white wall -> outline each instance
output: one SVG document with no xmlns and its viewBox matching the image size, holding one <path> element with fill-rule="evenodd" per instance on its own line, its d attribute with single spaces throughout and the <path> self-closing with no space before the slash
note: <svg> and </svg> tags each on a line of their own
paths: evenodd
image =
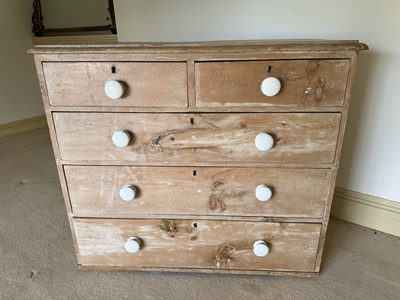
<svg viewBox="0 0 400 300">
<path fill-rule="evenodd" d="M 0 17 L 2 28 L 0 55 L 0 124 L 36 116 L 44 114 L 42 102 L 35 69 L 32 56 L 26 53 L 27 49 L 31 46 L 31 25 L 32 1 L 21 0 L 3 1 L 0 1 Z"/>
<path fill-rule="evenodd" d="M 307 38 L 338 39 L 358 39 L 368 44 L 371 50 L 361 54 L 352 100 L 348 124 L 337 185 L 344 188 L 400 202 L 400 50 L 400 0 L 331 0 L 327 1 L 313 0 L 248 0 L 244 1 L 234 0 L 115 0 L 116 15 L 119 41 L 190 41 L 201 40 Z"/>
</svg>

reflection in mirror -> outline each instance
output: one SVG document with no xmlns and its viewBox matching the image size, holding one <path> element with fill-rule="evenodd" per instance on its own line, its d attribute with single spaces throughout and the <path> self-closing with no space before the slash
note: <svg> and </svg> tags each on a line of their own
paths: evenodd
<svg viewBox="0 0 400 300">
<path fill-rule="evenodd" d="M 33 7 L 32 22 L 33 26 L 32 31 L 36 36 L 41 36 L 45 34 L 51 34 L 75 32 L 96 31 L 110 31 L 116 35 L 116 27 L 113 0 L 88 0 L 84 1 L 78 0 L 33 0 Z"/>
</svg>

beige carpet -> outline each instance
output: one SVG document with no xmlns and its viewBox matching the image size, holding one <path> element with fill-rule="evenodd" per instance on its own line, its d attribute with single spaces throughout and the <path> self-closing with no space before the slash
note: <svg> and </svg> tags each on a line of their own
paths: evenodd
<svg viewBox="0 0 400 300">
<path fill-rule="evenodd" d="M 41 129 L 21 134 L 0 138 L 0 299 L 214 299 L 391 299 L 396 300 L 400 299 L 400 238 L 367 229 L 332 218 L 329 228 L 327 243 L 323 257 L 322 272 L 318 278 L 303 278 L 260 276 L 215 275 L 202 274 L 120 271 L 78 271 L 69 227 L 55 167 L 47 129 Z"/>
</svg>

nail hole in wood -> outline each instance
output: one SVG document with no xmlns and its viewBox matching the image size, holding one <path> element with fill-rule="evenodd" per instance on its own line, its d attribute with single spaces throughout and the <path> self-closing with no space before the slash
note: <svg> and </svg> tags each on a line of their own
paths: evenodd
<svg viewBox="0 0 400 300">
<path fill-rule="evenodd" d="M 190 122 L 193 126 L 195 121 L 194 119 L 195 118 L 190 118 Z"/>
<path fill-rule="evenodd" d="M 197 171 L 195 170 L 194 169 L 192 175 L 195 176 L 197 175 Z"/>
<path fill-rule="evenodd" d="M 111 71 L 113 74 L 116 73 L 116 66 L 112 66 L 111 69 Z"/>
</svg>

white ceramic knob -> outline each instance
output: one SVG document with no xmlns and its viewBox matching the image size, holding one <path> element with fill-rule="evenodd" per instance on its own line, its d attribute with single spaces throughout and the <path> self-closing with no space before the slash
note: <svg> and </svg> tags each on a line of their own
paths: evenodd
<svg viewBox="0 0 400 300">
<path fill-rule="evenodd" d="M 121 199 L 125 201 L 131 201 L 135 198 L 136 194 L 136 188 L 132 185 L 124 185 L 120 190 L 119 194 Z"/>
<path fill-rule="evenodd" d="M 256 148 L 260 151 L 267 151 L 273 147 L 274 143 L 272 136 L 264 132 L 260 132 L 255 138 L 255 144 Z"/>
<path fill-rule="evenodd" d="M 113 134 L 112 137 L 112 141 L 114 145 L 120 148 L 126 147 L 129 144 L 131 137 L 128 131 L 122 130 L 123 131 L 118 131 Z"/>
<path fill-rule="evenodd" d="M 256 198 L 260 201 L 268 201 L 272 196 L 272 192 L 270 188 L 268 186 L 264 185 L 259 185 L 256 187 L 255 194 Z"/>
<path fill-rule="evenodd" d="M 130 253 L 137 253 L 140 249 L 141 243 L 139 238 L 135 237 L 131 237 L 125 242 L 124 246 L 125 250 Z"/>
<path fill-rule="evenodd" d="M 107 96 L 112 99 L 118 99 L 122 97 L 125 91 L 125 87 L 123 83 L 119 81 L 115 80 L 110 80 L 108 81 L 107 81 L 104 87 L 104 90 Z"/>
<path fill-rule="evenodd" d="M 255 255 L 259 257 L 263 257 L 269 254 L 269 248 L 265 241 L 261 240 L 257 240 L 253 245 L 253 251 Z"/>
<path fill-rule="evenodd" d="M 279 92 L 281 88 L 281 84 L 278 78 L 274 77 L 269 77 L 267 78 L 266 78 L 262 81 L 261 88 L 262 93 L 266 96 L 274 96 L 279 93 Z"/>
</svg>

